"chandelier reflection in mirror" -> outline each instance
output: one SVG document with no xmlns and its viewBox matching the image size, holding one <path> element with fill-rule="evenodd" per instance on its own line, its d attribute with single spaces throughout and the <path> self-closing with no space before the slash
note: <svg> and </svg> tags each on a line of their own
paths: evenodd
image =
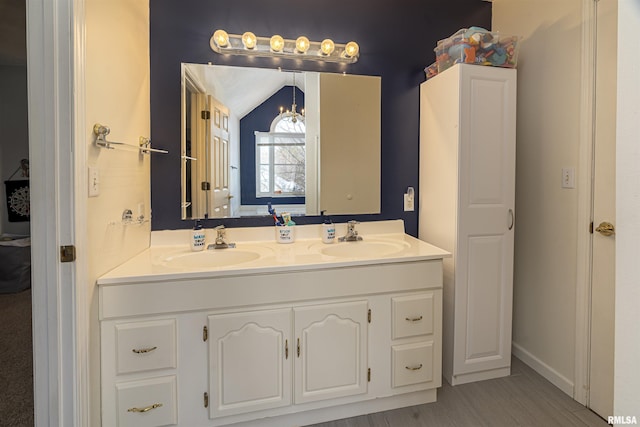
<svg viewBox="0 0 640 427">
<path fill-rule="evenodd" d="M 293 95 L 291 109 L 284 112 L 284 107 L 280 107 L 280 111 L 271 124 L 269 132 L 255 131 L 256 155 L 256 197 L 305 197 L 306 187 L 306 132 L 304 108 L 297 112 L 296 95 L 296 72 L 291 75 L 293 79 Z"/>
<path fill-rule="evenodd" d="M 321 42 L 311 41 L 306 36 L 300 36 L 296 40 L 286 39 L 279 35 L 274 35 L 270 37 L 257 37 L 253 32 L 246 32 L 241 35 L 230 34 L 219 28 L 214 33 L 210 40 L 210 46 L 213 51 L 222 54 L 244 55 L 268 57 L 277 57 L 328 62 L 349 63 L 355 63 L 359 57 L 359 45 L 353 41 L 344 44 L 336 43 L 330 39 L 326 39 Z"/>
<path fill-rule="evenodd" d="M 292 76 L 293 80 L 292 91 L 293 89 L 292 102 L 291 109 L 285 112 L 283 107 L 281 105 L 279 116 L 281 122 L 288 123 L 290 128 L 292 128 L 291 132 L 298 132 L 303 133 L 305 132 L 304 127 L 305 111 L 303 106 L 300 112 L 297 111 L 296 96 L 296 73 L 294 72 Z M 302 122 L 301 126 L 298 125 L 298 121 Z"/>
</svg>

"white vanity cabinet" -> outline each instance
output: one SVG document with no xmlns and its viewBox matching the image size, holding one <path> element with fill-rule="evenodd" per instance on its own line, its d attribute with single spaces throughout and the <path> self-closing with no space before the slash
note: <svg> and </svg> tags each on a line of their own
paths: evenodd
<svg viewBox="0 0 640 427">
<path fill-rule="evenodd" d="M 515 164 L 516 70 L 466 64 L 458 64 L 421 85 L 419 237 L 450 252 L 453 256 L 444 260 L 444 282 L 443 369 L 445 378 L 453 385 L 510 374 L 514 236 Z"/>
<path fill-rule="evenodd" d="M 176 373 L 177 363 L 176 318 L 149 318 L 142 320 L 104 323 L 101 328 L 102 342 L 102 381 L 109 383 L 112 389 L 104 395 L 103 406 L 114 409 L 103 413 L 103 425 L 116 425 L 122 427 L 151 427 L 177 424 L 177 378 Z"/>
<path fill-rule="evenodd" d="M 368 325 L 367 320 L 368 303 L 366 299 L 349 302 L 298 307 L 294 307 L 294 329 L 296 350 L 294 384 L 294 402 L 297 404 L 348 396 L 363 394 L 367 392 L 367 371 L 368 367 L 367 348 Z"/>
<path fill-rule="evenodd" d="M 210 403 L 209 408 L 210 417 L 215 418 L 290 405 L 292 392 L 291 388 L 293 351 L 291 336 L 291 309 L 282 309 L 233 313 L 208 316 L 209 376 Z"/>
<path fill-rule="evenodd" d="M 214 418 L 302 403 L 367 393 L 367 300 L 350 302 L 300 306 L 280 309 L 212 315 L 208 317 L 209 331 L 209 367 L 211 396 L 210 417 Z M 293 391 L 291 385 L 294 377 Z"/>
<path fill-rule="evenodd" d="M 136 278 L 102 278 L 99 284 L 100 302 L 102 426 L 163 426 L 204 427 L 230 425 L 263 427 L 299 426 L 435 401 L 441 377 L 442 258 L 447 253 L 439 249 L 433 257 L 370 263 L 366 261 L 269 269 L 261 272 L 236 270 L 158 279 Z"/>
</svg>

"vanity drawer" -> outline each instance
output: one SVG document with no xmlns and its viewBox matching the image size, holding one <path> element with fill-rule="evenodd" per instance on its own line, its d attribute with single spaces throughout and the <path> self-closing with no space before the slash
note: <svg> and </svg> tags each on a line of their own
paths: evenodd
<svg viewBox="0 0 640 427">
<path fill-rule="evenodd" d="M 392 340 L 414 336 L 434 334 L 434 310 L 435 296 L 434 292 L 427 292 L 422 294 L 397 297 L 392 297 Z"/>
<path fill-rule="evenodd" d="M 116 383 L 116 390 L 118 427 L 150 427 L 169 426 L 177 424 L 177 392 L 175 376 L 167 376 L 138 381 Z"/>
<path fill-rule="evenodd" d="M 434 344 L 432 341 L 409 344 L 392 346 L 392 387 L 400 387 L 413 384 L 425 383 L 433 381 Z"/>
<path fill-rule="evenodd" d="M 116 332 L 117 374 L 136 372 L 159 369 L 176 368 L 176 319 L 165 319 L 152 321 L 123 323 L 115 325 Z"/>
</svg>

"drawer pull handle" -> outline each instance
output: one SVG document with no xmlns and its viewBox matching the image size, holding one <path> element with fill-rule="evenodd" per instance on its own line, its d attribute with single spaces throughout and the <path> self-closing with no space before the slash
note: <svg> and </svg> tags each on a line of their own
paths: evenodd
<svg viewBox="0 0 640 427">
<path fill-rule="evenodd" d="M 420 317 L 410 317 L 412 318 L 407 317 L 406 320 L 406 321 L 413 322 L 417 322 L 422 320 L 423 318 L 423 316 L 418 316 Z"/>
<path fill-rule="evenodd" d="M 132 353 L 133 352 L 137 354 L 142 354 L 151 352 L 157 349 L 157 346 L 154 346 L 154 347 L 138 349 L 132 349 Z"/>
<path fill-rule="evenodd" d="M 136 407 L 130 408 L 126 411 L 128 412 L 145 413 L 158 408 L 162 407 L 164 405 L 161 403 L 155 403 L 151 405 L 143 408 L 138 408 Z"/>
<path fill-rule="evenodd" d="M 404 367 L 408 370 L 413 371 L 419 370 L 424 366 L 421 364 L 418 365 L 420 366 L 416 366 L 410 367 L 408 366 Z"/>
</svg>

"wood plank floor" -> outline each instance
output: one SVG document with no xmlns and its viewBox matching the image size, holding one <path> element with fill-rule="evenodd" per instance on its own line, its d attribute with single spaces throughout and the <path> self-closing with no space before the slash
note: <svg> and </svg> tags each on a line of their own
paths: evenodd
<svg viewBox="0 0 640 427">
<path fill-rule="evenodd" d="M 437 402 L 324 423 L 318 424 L 312 427 L 498 427 L 566 427 L 577 426 L 604 427 L 608 424 L 597 415 L 575 401 L 518 359 L 512 358 L 512 376 L 452 387 L 443 380 L 443 387 L 438 390 Z"/>
</svg>

